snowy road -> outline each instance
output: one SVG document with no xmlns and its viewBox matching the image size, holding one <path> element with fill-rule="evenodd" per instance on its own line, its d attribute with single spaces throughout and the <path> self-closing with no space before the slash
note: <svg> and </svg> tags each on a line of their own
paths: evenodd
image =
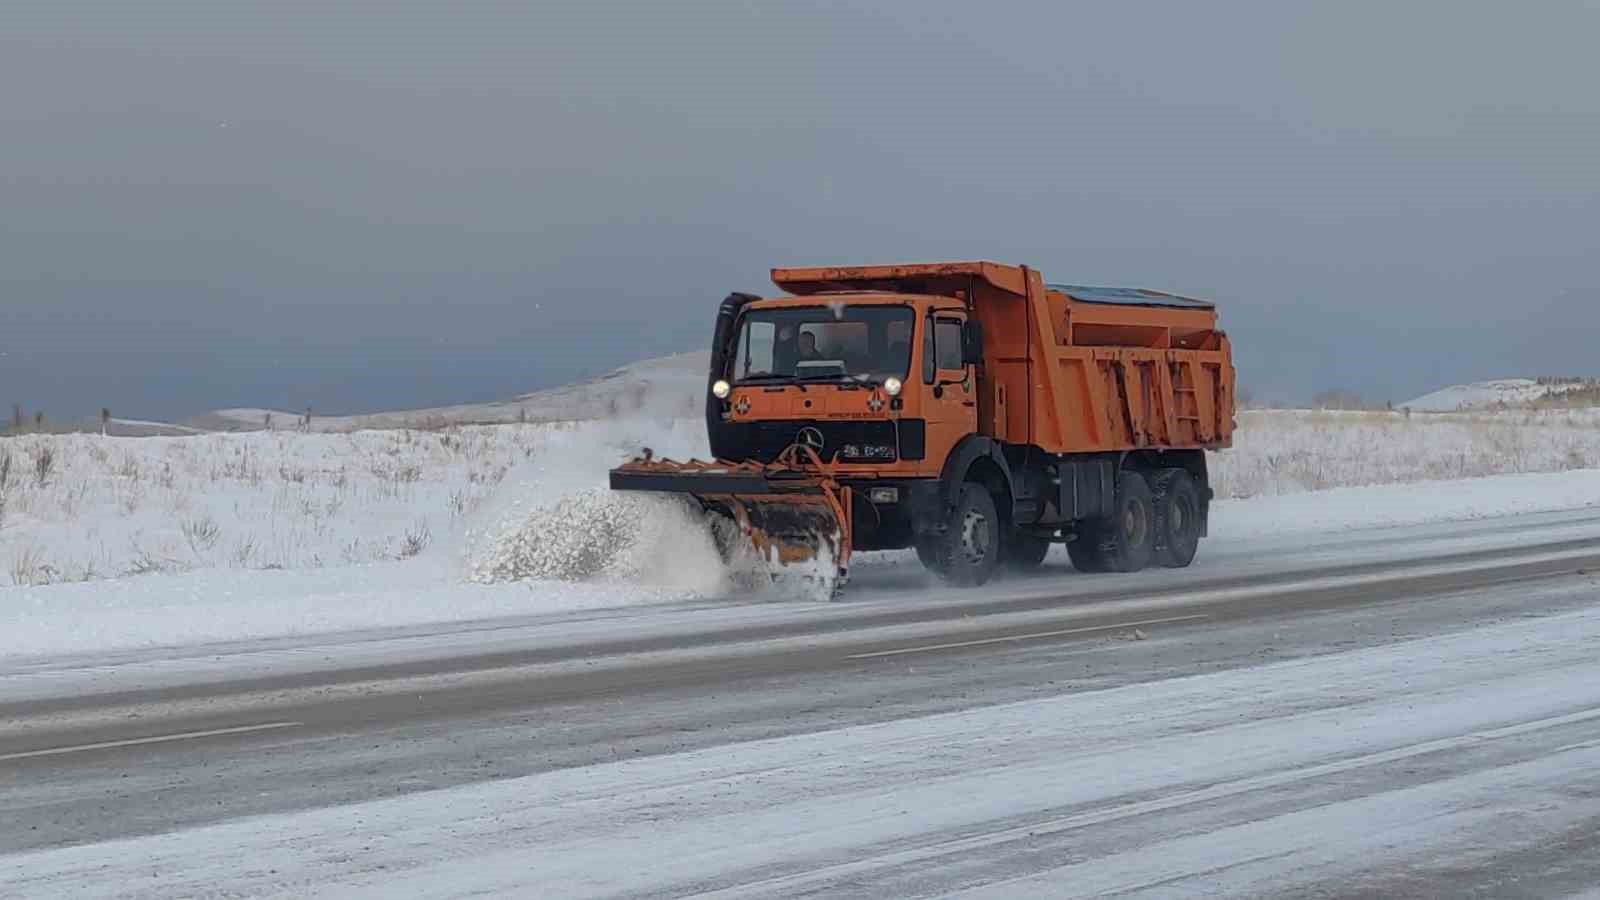
<svg viewBox="0 0 1600 900">
<path fill-rule="evenodd" d="M 0 669 L 0 895 L 49 896 L 240 894 L 781 896 L 1062 895 L 1552 896 L 1600 885 L 1600 587 L 1600 518 L 1589 511 L 1306 539 L 1215 541 L 1193 571 L 1081 577 L 1060 566 L 977 593 L 930 591 L 909 567 L 863 566 L 848 603 L 652 607 L 8 664 Z"/>
</svg>

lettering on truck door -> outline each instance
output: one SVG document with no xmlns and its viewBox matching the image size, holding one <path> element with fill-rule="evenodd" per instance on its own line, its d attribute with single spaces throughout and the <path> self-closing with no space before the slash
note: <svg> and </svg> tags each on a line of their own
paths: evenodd
<svg viewBox="0 0 1600 900">
<path fill-rule="evenodd" d="M 977 430 L 977 397 L 974 373 L 962 363 L 962 334 L 966 316 L 953 312 L 940 312 L 925 319 L 923 347 L 923 378 L 926 388 L 924 407 L 927 424 L 927 463 L 934 468 L 942 466 L 949 451 L 958 441 Z"/>
</svg>

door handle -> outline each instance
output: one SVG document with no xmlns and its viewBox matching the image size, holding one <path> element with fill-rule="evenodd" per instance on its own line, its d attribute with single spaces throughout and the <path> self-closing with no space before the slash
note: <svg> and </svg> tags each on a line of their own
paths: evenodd
<svg viewBox="0 0 1600 900">
<path fill-rule="evenodd" d="M 961 403 L 964 407 L 971 407 L 975 406 L 975 401 L 971 400 L 966 400 Z"/>
</svg>

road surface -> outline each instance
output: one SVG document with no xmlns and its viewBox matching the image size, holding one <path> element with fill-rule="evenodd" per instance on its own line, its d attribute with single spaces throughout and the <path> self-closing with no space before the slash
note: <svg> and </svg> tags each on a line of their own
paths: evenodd
<svg viewBox="0 0 1600 900">
<path fill-rule="evenodd" d="M 1054 558 L 1045 571 L 966 593 L 933 588 L 910 565 L 862 565 L 846 603 L 719 602 L 0 664 L 0 896 L 196 895 L 567 896 L 1561 896 L 1600 884 L 1600 577 L 1600 515 L 1571 513 L 1208 548 L 1192 570 L 1082 576 Z"/>
</svg>

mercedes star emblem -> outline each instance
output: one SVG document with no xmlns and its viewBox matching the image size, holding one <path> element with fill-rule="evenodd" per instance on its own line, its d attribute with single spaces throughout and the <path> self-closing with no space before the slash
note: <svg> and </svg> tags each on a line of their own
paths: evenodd
<svg viewBox="0 0 1600 900">
<path fill-rule="evenodd" d="M 807 426 L 799 430 L 796 439 L 797 443 L 817 451 L 823 450 L 824 445 L 824 438 L 819 428 Z"/>
</svg>

